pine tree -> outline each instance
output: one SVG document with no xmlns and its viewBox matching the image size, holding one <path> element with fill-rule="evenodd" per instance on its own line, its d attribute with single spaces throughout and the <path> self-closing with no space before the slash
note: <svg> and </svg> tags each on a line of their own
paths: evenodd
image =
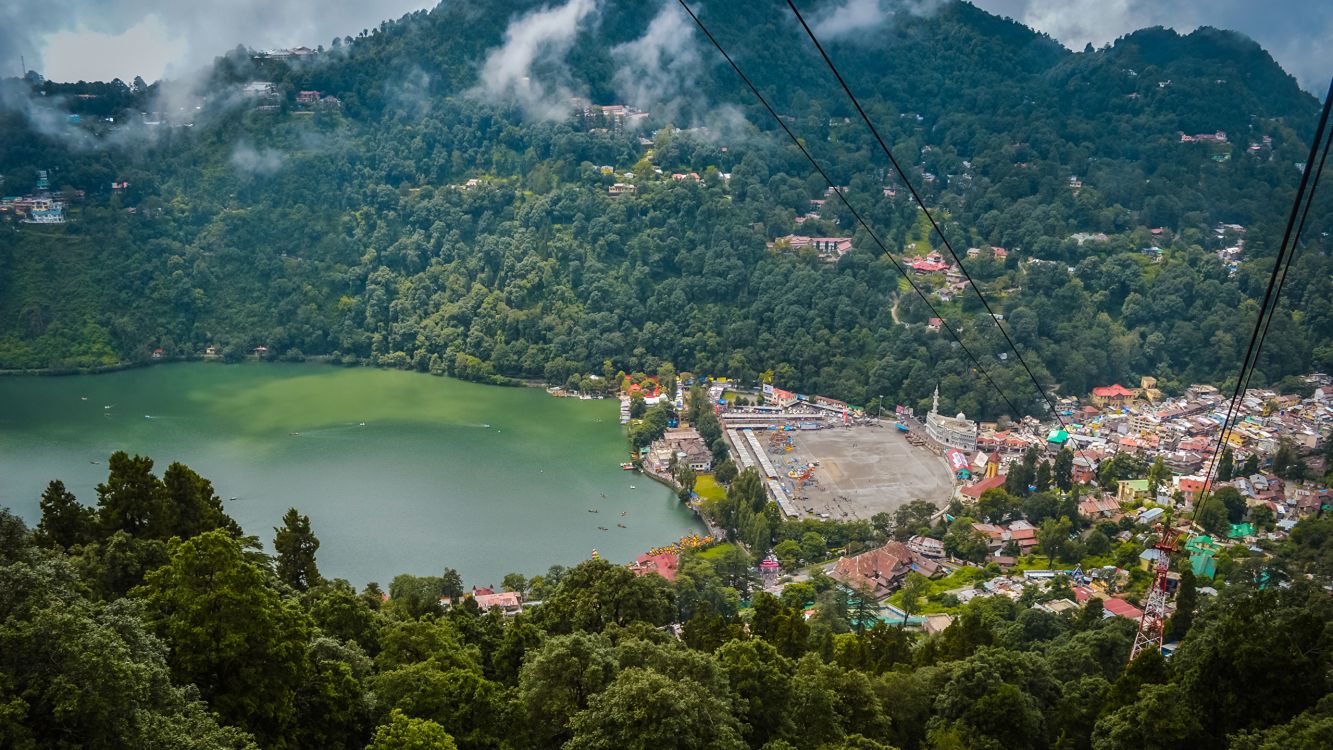
<svg viewBox="0 0 1333 750">
<path fill-rule="evenodd" d="M 461 600 L 464 593 L 464 585 L 460 574 L 454 568 L 445 568 L 440 579 L 440 595 L 449 597 L 452 601 L 456 603 Z"/>
<path fill-rule="evenodd" d="M 1220 457 L 1216 475 L 1218 481 L 1229 481 L 1233 478 L 1234 470 L 1234 455 L 1232 450 L 1229 446 L 1224 448 Z"/>
<path fill-rule="evenodd" d="M 1074 452 L 1065 446 L 1057 455 L 1054 462 L 1054 480 L 1058 488 L 1067 493 L 1073 487 L 1072 472 Z"/>
<path fill-rule="evenodd" d="M 66 549 L 92 541 L 96 522 L 95 511 L 80 504 L 72 493 L 68 492 L 60 480 L 51 481 L 40 498 L 41 519 L 36 529 L 37 540 L 45 546 L 58 546 Z"/>
<path fill-rule="evenodd" d="M 1164 483 L 1170 482 L 1171 472 L 1165 465 L 1159 455 L 1155 460 L 1150 469 L 1148 474 L 1150 498 L 1155 501 L 1158 491 Z"/>
<path fill-rule="evenodd" d="M 1052 470 L 1050 462 L 1046 461 L 1042 461 L 1037 468 L 1035 478 L 1035 483 L 1038 492 L 1046 492 L 1050 487 L 1052 483 Z"/>
<path fill-rule="evenodd" d="M 274 547 L 277 552 L 277 574 L 280 579 L 298 591 L 305 591 L 322 581 L 316 563 L 316 552 L 321 544 L 312 532 L 309 517 L 300 515 L 295 508 L 289 508 L 283 519 L 283 526 L 275 529 Z"/>
<path fill-rule="evenodd" d="M 148 538 L 168 538 L 165 490 L 160 480 L 152 473 L 153 463 L 151 458 L 140 456 L 130 457 L 125 451 L 118 451 L 108 459 L 108 480 L 97 487 L 99 500 L 98 519 L 104 535 L 108 536 L 121 529 L 132 536 Z"/>
<path fill-rule="evenodd" d="M 1176 598 L 1176 611 L 1166 625 L 1165 639 L 1169 641 L 1177 641 L 1184 638 L 1192 624 L 1192 620 L 1198 597 L 1196 580 L 1191 568 L 1187 567 L 1181 574 L 1178 591 Z"/>
<path fill-rule="evenodd" d="M 1246 477 L 1259 473 L 1259 460 L 1257 454 L 1251 453 L 1247 458 L 1243 466 L 1242 472 Z"/>
</svg>

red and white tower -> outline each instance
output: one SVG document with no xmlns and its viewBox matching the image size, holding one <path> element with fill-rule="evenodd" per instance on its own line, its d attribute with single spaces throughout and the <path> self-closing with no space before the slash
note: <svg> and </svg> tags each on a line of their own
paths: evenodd
<svg viewBox="0 0 1333 750">
<path fill-rule="evenodd" d="M 1131 663 L 1142 651 L 1149 648 L 1160 649 L 1162 645 L 1168 596 L 1167 586 L 1170 557 L 1175 548 L 1171 541 L 1171 529 L 1164 523 L 1161 535 L 1153 548 L 1159 552 L 1156 562 L 1154 580 L 1148 591 L 1143 612 L 1130 656 Z"/>
</svg>

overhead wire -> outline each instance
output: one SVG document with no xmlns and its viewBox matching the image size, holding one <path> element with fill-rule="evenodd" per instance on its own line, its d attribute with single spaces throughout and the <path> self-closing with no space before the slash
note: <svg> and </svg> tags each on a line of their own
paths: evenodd
<svg viewBox="0 0 1333 750">
<path fill-rule="evenodd" d="M 941 324 L 959 345 L 975 366 L 977 370 L 996 391 L 1016 416 L 1022 413 L 1014 404 L 1005 391 L 996 384 L 989 373 L 963 341 L 960 335 L 936 309 L 924 293 L 860 214 L 847 199 L 844 193 L 796 135 L 791 130 L 765 97 L 724 48 L 685 0 L 676 0 L 708 40 L 719 52 L 797 148 L 825 181 L 833 193 L 855 218 L 858 224 L 884 253 L 923 301 L 934 316 L 941 320 Z"/>
<path fill-rule="evenodd" d="M 1028 376 L 1063 430 L 1068 434 L 1068 426 L 1046 389 L 1041 383 L 997 315 L 979 286 L 971 276 L 942 229 L 874 124 L 824 47 L 793 1 L 786 0 L 790 9 L 851 102 L 899 177 L 964 276 Z M 1085 462 L 1089 461 L 1075 443 L 1076 449 Z"/>
<path fill-rule="evenodd" d="M 1315 171 L 1310 190 L 1294 235 L 1291 248 L 1276 289 L 1274 306 L 1276 310 L 1276 300 L 1280 299 L 1289 271 L 1294 262 L 1295 256 L 1299 249 L 1299 243 L 1319 184 L 1330 147 L 1333 143 L 1333 128 L 1330 128 L 1326 138 L 1318 166 Z M 1256 349 L 1256 361 L 1247 374 L 1242 394 L 1246 392 L 1255 369 L 1268 331 L 1274 317 L 1270 312 L 1260 336 Z"/>
<path fill-rule="evenodd" d="M 1249 343 L 1238 374 L 1235 387 L 1204 477 L 1199 501 L 1194 508 L 1194 518 L 1198 519 L 1208 500 L 1215 469 L 1229 436 L 1234 433 L 1234 418 L 1258 360 L 1264 337 L 1275 313 L 1281 290 L 1280 280 L 1285 283 L 1286 270 L 1289 266 L 1320 180 L 1333 132 L 1329 132 L 1330 140 L 1326 141 L 1325 132 L 1333 102 L 1333 80 L 1331 80 L 1301 177 L 1274 264 Z M 1322 144 L 1323 156 L 1318 158 L 1318 168 L 1315 164 Z"/>
</svg>

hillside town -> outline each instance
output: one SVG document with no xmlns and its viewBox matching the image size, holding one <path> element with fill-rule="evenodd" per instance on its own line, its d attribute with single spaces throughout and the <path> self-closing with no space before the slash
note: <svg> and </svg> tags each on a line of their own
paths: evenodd
<svg viewBox="0 0 1333 750">
<path fill-rule="evenodd" d="M 47 170 L 38 170 L 33 191 L 27 195 L 0 197 L 0 221 L 15 221 L 26 224 L 52 225 L 66 223 L 65 206 L 69 200 L 78 200 L 84 197 L 83 191 L 72 191 L 68 195 L 63 191 L 50 189 L 50 178 Z"/>
<path fill-rule="evenodd" d="M 1117 383 L 1094 388 L 1086 397 L 1059 399 L 1060 419 L 980 422 L 942 411 L 937 391 L 923 420 L 909 407 L 897 406 L 891 419 L 833 399 L 796 393 L 768 383 L 750 389 L 725 378 L 696 378 L 687 372 L 674 381 L 652 376 L 622 377 L 620 418 L 634 429 L 648 408 L 670 408 L 669 424 L 625 464 L 678 489 L 683 476 L 705 476 L 720 469 L 720 462 L 757 474 L 785 521 L 816 531 L 830 524 L 870 521 L 888 541 L 805 552 L 749 549 L 757 585 L 776 594 L 792 583 L 825 576 L 851 597 L 872 598 L 882 620 L 935 633 L 948 626 L 959 607 L 976 598 L 1002 596 L 1055 614 L 1096 606 L 1100 616 L 1143 621 L 1158 579 L 1162 601 L 1149 619 L 1169 616 L 1184 575 L 1204 596 L 1216 592 L 1209 584 L 1218 576 L 1250 574 L 1302 519 L 1320 516 L 1333 502 L 1325 478 L 1333 410 L 1333 378 L 1320 373 L 1303 377 L 1305 395 L 1251 388 L 1240 400 L 1221 454 L 1214 455 L 1229 407 L 1228 395 L 1209 385 L 1195 385 L 1169 397 L 1148 377 L 1132 388 Z M 906 496 L 888 484 L 874 485 L 870 504 L 808 505 L 819 491 L 848 492 L 848 477 L 831 475 L 863 444 L 876 451 L 890 444 L 931 461 L 928 470 L 949 478 L 941 493 Z M 723 459 L 699 426 L 684 422 L 691 386 L 706 396 L 726 447 Z M 629 564 L 637 575 L 659 574 L 671 581 L 682 563 L 680 548 L 655 549 Z M 744 542 L 707 518 L 714 500 L 690 491 L 691 505 L 709 521 L 713 536 L 702 547 Z M 885 475 L 909 471 L 904 460 L 881 453 L 870 460 Z M 820 455 L 804 456 L 805 440 L 820 435 Z"/>
</svg>

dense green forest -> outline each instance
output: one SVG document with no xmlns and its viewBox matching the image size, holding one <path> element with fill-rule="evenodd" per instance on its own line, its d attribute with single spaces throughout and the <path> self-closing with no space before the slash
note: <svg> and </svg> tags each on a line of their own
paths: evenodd
<svg viewBox="0 0 1333 750">
<path fill-rule="evenodd" d="M 1333 729 L 1333 602 L 1325 588 L 1333 571 L 1328 542 L 1333 520 L 1303 520 L 1263 568 L 1237 564 L 1215 596 L 1181 595 L 1169 629 L 1181 643 L 1168 661 L 1152 650 L 1126 666 L 1135 625 L 1120 617 L 1104 618 L 1099 602 L 1059 615 L 1030 606 L 1043 599 L 996 596 L 969 602 L 946 631 L 925 637 L 876 619 L 823 575 L 787 586 L 779 598 L 757 589 L 752 558 L 739 547 L 724 545 L 686 554 L 674 583 L 598 559 L 530 578 L 511 573 L 504 585 L 542 603 L 512 617 L 478 610 L 457 573 L 396 577 L 385 592 L 373 582 L 362 591 L 319 575 L 317 530 L 294 508 L 274 531 L 271 558 L 225 514 L 210 482 L 179 463 L 156 475 L 148 458 L 116 453 L 94 507 L 82 505 L 57 481 L 43 494 L 41 522 L 32 530 L 0 508 L 0 746 L 8 748 L 144 748 L 599 749 L 1040 750 L 1045 748 L 1291 750 L 1324 748 Z"/>
<path fill-rule="evenodd" d="M 1008 410 L 953 341 L 923 325 L 932 314 L 843 207 L 830 198 L 816 219 L 796 225 L 826 187 L 673 3 L 569 2 L 556 9 L 585 11 L 568 36 L 538 44 L 522 77 L 495 84 L 488 56 L 515 53 L 513 29 L 548 11 L 527 0 L 500 4 L 450 2 L 330 43 L 306 59 L 275 60 L 238 48 L 188 83 L 58 83 L 10 78 L 0 94 L 0 194 L 29 193 L 39 168 L 50 171 L 52 187 L 86 191 L 59 227 L 0 222 L 0 369 L 94 367 L 202 354 L 209 345 L 236 359 L 263 345 L 274 356 L 314 356 L 487 380 L 520 377 L 563 382 L 574 373 L 674 368 L 751 379 L 767 373 L 783 386 L 864 403 L 876 398 L 923 406 L 937 382 L 949 408 L 989 417 Z M 828 39 L 830 50 L 958 249 L 982 248 L 968 263 L 1044 383 L 1065 394 L 1152 374 L 1168 392 L 1192 381 L 1222 382 L 1238 367 L 1306 152 L 1318 104 L 1256 44 L 1233 31 L 1144 29 L 1103 48 L 1072 53 L 1043 35 L 959 1 L 925 14 L 904 13 L 874 32 Z M 782 3 L 703 3 L 702 17 L 755 79 L 895 255 L 922 255 L 933 246 L 911 201 Z M 1288 282 L 1254 383 L 1333 367 L 1333 270 L 1327 253 L 1327 211 L 1315 210 Z M 1020 410 L 1036 410 L 1040 398 L 971 292 L 936 304 Z M 854 250 L 834 262 L 765 248 L 768 241 L 792 233 L 855 237 Z M 640 123 L 574 114 L 571 96 L 647 110 Z M 1233 271 L 1217 254 L 1242 237 L 1220 224 L 1245 226 L 1242 258 Z M 238 93 L 250 81 L 272 81 L 275 93 L 255 100 Z M 1182 143 L 1180 135 L 1221 131 L 1227 143 Z M 297 105 L 296 91 L 336 97 L 341 104 Z M 636 184 L 633 194 L 610 195 L 617 181 Z"/>
</svg>

